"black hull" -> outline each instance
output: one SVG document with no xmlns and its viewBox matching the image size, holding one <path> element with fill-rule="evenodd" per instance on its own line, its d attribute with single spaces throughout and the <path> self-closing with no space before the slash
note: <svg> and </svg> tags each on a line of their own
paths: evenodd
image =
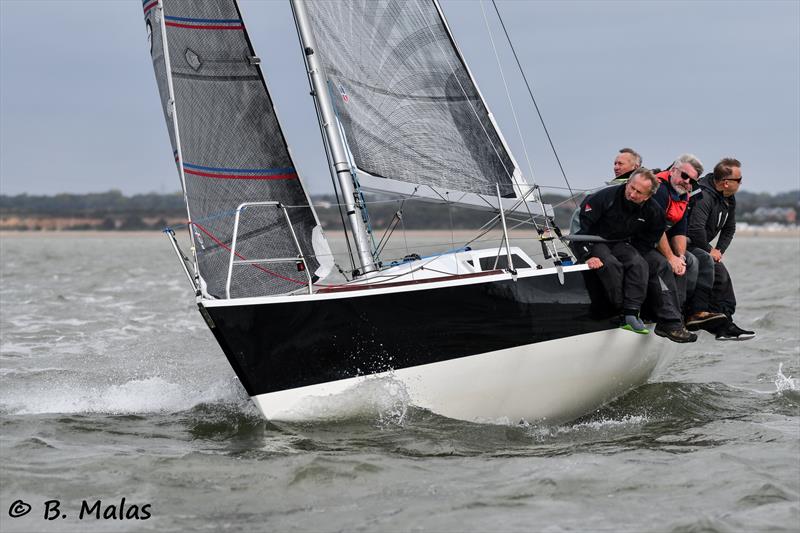
<svg viewBox="0 0 800 533">
<path fill-rule="evenodd" d="M 201 311 L 208 314 L 213 324 L 211 329 L 247 392 L 251 396 L 451 359 L 614 328 L 613 321 L 594 319 L 590 313 L 590 299 L 580 272 L 565 273 L 565 284 L 561 286 L 555 274 L 485 282 L 375 294 L 371 291 L 346 294 L 342 297 L 281 303 L 267 303 L 220 306 L 201 306 Z"/>
</svg>

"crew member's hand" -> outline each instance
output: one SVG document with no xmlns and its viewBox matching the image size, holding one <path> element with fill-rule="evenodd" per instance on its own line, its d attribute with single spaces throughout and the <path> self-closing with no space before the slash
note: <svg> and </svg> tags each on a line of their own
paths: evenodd
<svg viewBox="0 0 800 533">
<path fill-rule="evenodd" d="M 711 257 L 712 257 L 715 262 L 721 262 L 723 258 L 723 254 L 722 253 L 719 249 L 713 248 L 710 252 Z"/>
<path fill-rule="evenodd" d="M 672 256 L 674 257 L 667 259 L 672 269 L 673 273 L 677 276 L 681 276 L 685 274 L 686 268 L 685 260 L 678 256 Z"/>
<path fill-rule="evenodd" d="M 602 267 L 603 263 L 599 258 L 595 257 L 591 257 L 586 261 L 586 265 L 591 269 L 598 269 Z"/>
</svg>

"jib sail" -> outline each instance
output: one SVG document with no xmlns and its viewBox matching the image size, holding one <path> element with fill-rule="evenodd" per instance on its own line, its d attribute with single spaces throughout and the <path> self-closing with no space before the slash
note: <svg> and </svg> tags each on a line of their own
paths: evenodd
<svg viewBox="0 0 800 533">
<path fill-rule="evenodd" d="M 224 298 L 233 236 L 235 213 L 239 205 L 246 202 L 279 202 L 286 208 L 292 228 L 288 224 L 284 212 L 273 205 L 248 207 L 241 213 L 235 252 L 238 264 L 234 265 L 230 293 L 232 297 L 256 296 L 286 293 L 303 287 L 308 281 L 296 262 L 251 262 L 264 259 L 297 257 L 302 251 L 310 270 L 320 277 L 326 275 L 331 258 L 315 214 L 292 161 L 263 76 L 236 2 L 231 0 L 145 0 L 143 8 L 156 78 L 174 154 L 186 200 L 199 272 L 205 295 Z M 299 241 L 300 251 L 292 235 L 291 228 Z"/>
</svg>

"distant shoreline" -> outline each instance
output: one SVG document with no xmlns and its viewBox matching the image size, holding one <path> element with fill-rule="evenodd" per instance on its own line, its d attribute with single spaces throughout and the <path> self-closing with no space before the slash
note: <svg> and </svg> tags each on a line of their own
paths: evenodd
<svg viewBox="0 0 800 533">
<path fill-rule="evenodd" d="M 73 237 L 88 237 L 133 238 L 152 237 L 165 238 L 161 230 L 14 230 L 0 230 L 0 239 L 9 238 L 41 238 L 54 237 L 58 238 Z M 800 237 L 800 226 L 747 226 L 736 230 L 736 236 L 755 237 L 766 237 L 787 238 Z M 445 229 L 430 229 L 426 230 L 406 230 L 404 235 L 414 238 L 433 238 L 448 239 L 452 236 L 455 240 L 461 241 L 477 235 L 477 231 L 460 229 L 452 231 Z M 511 231 L 509 235 L 513 238 L 530 238 L 532 231 Z M 326 236 L 333 238 L 343 238 L 343 231 L 326 230 Z M 499 237 L 500 231 L 492 231 L 488 236 Z M 382 229 L 375 232 L 377 238 L 382 235 Z M 395 238 L 403 238 L 399 231 L 395 233 Z M 176 229 L 176 233 L 180 235 L 185 231 Z"/>
</svg>

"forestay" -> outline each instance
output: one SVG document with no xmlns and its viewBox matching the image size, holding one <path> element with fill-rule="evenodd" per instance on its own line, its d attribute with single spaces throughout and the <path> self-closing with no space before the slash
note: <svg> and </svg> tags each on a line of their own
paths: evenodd
<svg viewBox="0 0 800 533">
<path fill-rule="evenodd" d="M 235 0 L 146 0 L 143 5 L 152 57 L 162 104 L 187 204 L 200 277 L 206 294 L 212 297 L 224 297 L 236 208 L 242 203 L 277 201 L 285 205 L 303 254 L 311 271 L 322 277 L 327 270 L 319 264 L 330 262 L 330 253 L 291 158 L 260 68 Z M 236 248 L 237 261 L 297 257 L 299 252 L 282 211 L 272 206 L 247 208 L 241 215 Z M 236 297 L 281 294 L 303 287 L 308 281 L 295 262 L 243 264 L 234 265 L 230 295 Z"/>
<path fill-rule="evenodd" d="M 391 191 L 409 190 L 408 184 L 430 186 L 438 191 L 456 191 L 495 196 L 497 183 L 503 197 L 510 198 L 519 195 L 521 189 L 513 184 L 522 179 L 447 28 L 437 4 L 430 0 L 355 0 L 351 1 L 305 1 L 318 49 L 313 52 L 321 56 L 339 119 L 357 169 L 368 174 L 369 188 Z"/>
</svg>

